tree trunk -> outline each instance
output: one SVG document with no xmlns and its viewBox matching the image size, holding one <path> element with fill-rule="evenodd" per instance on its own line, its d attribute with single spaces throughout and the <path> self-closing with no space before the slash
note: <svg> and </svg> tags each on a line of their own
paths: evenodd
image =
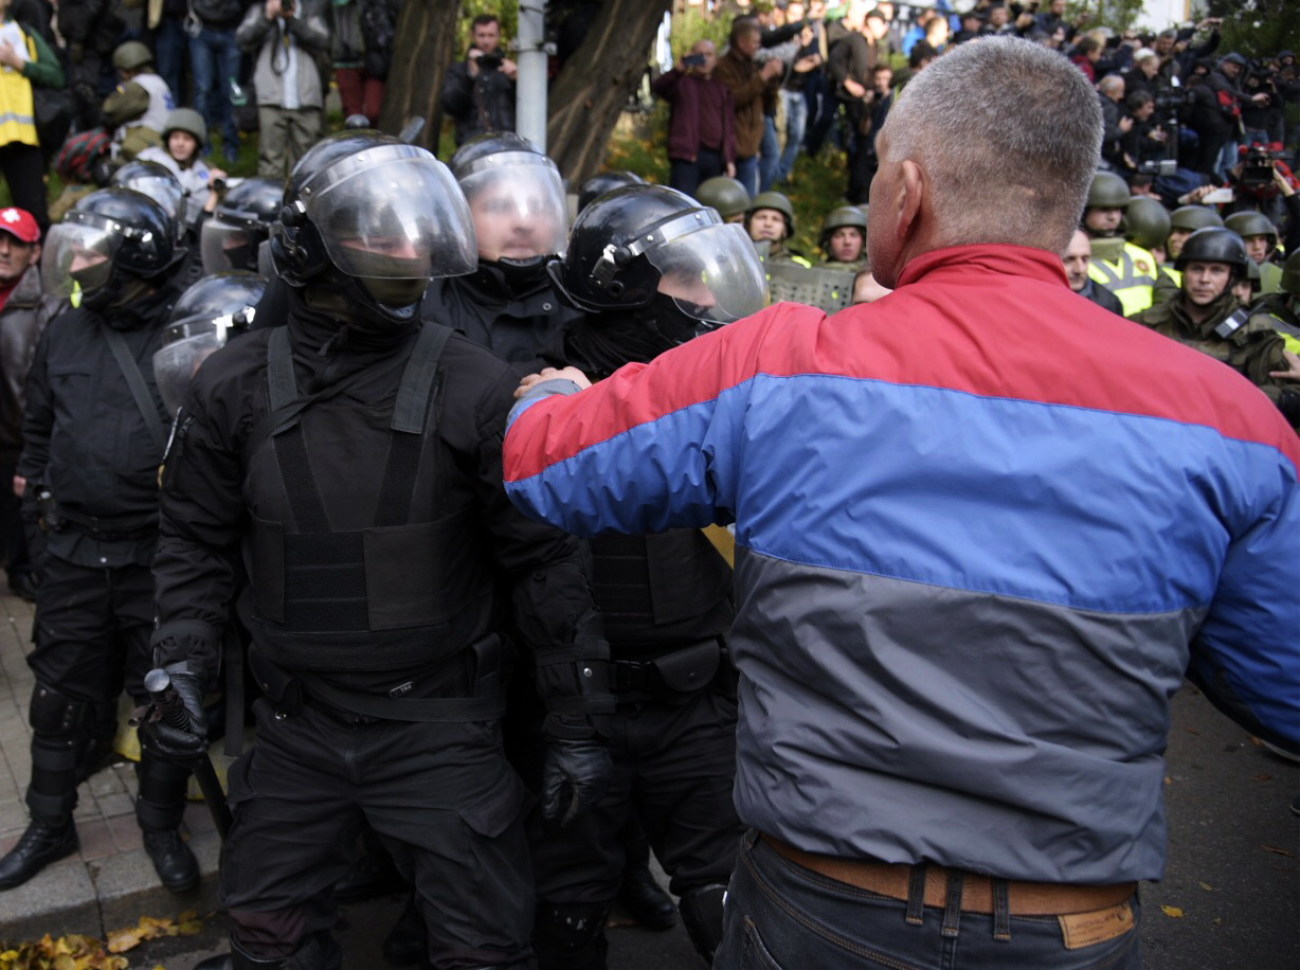
<svg viewBox="0 0 1300 970">
<path fill-rule="evenodd" d="M 625 104 L 636 88 L 649 60 L 651 45 L 664 15 L 670 8 L 673 0 L 605 0 L 585 39 L 552 85 L 549 94 L 548 153 L 575 187 L 599 170 L 611 135 Z"/>
<path fill-rule="evenodd" d="M 402 6 L 397 25 L 397 35 L 392 64 L 388 76 L 380 128 L 396 134 L 413 116 L 422 116 L 427 122 L 417 143 L 437 153 L 442 117 L 439 96 L 444 75 L 458 53 L 454 48 L 461 5 L 460 0 L 407 0 Z"/>
</svg>

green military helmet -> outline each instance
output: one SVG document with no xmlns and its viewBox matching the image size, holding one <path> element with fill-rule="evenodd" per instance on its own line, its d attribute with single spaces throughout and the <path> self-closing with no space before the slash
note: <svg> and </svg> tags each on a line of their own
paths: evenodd
<svg viewBox="0 0 1300 970">
<path fill-rule="evenodd" d="M 1280 287 L 1282 291 L 1293 295 L 1300 296 L 1300 249 L 1298 249 L 1286 259 L 1280 279 Z"/>
<path fill-rule="evenodd" d="M 795 235 L 795 220 L 793 207 L 788 197 L 782 193 L 774 191 L 768 191 L 757 194 L 746 209 L 746 227 L 752 214 L 761 209 L 769 209 L 781 212 L 785 218 L 787 239 Z"/>
<path fill-rule="evenodd" d="M 1252 261 L 1248 258 L 1244 243 L 1238 234 L 1226 228 L 1209 227 L 1195 232 L 1188 238 L 1175 262 L 1175 268 L 1182 272 L 1190 262 L 1224 263 L 1233 268 L 1234 277 L 1240 278 L 1245 276 Z"/>
<path fill-rule="evenodd" d="M 1171 216 L 1171 229 L 1177 229 L 1192 232 L 1204 228 L 1222 228 L 1224 223 L 1221 217 L 1213 210 L 1204 206 L 1192 204 L 1180 207 L 1174 210 Z"/>
<path fill-rule="evenodd" d="M 701 204 L 714 208 L 727 221 L 744 214 L 749 207 L 750 202 L 748 193 L 743 184 L 736 179 L 724 176 L 718 176 L 706 180 L 700 184 L 696 192 L 696 198 Z"/>
<path fill-rule="evenodd" d="M 165 143 L 174 131 L 182 131 L 190 134 L 197 140 L 199 148 L 203 148 L 207 140 L 207 128 L 203 116 L 196 110 L 192 108 L 177 108 L 170 112 L 166 117 L 161 134 Z"/>
<path fill-rule="evenodd" d="M 867 217 L 858 206 L 841 206 L 832 210 L 827 216 L 824 222 L 819 244 L 824 252 L 827 248 L 831 234 L 837 229 L 847 227 L 858 228 L 862 233 L 865 240 L 867 229 Z"/>
<path fill-rule="evenodd" d="M 1126 217 L 1126 237 L 1134 244 L 1148 250 L 1164 247 L 1172 225 L 1170 213 L 1157 199 L 1141 196 L 1135 196 L 1130 199 Z"/>
<path fill-rule="evenodd" d="M 127 41 L 118 46 L 113 53 L 112 62 L 115 69 L 121 71 L 136 71 L 153 63 L 154 57 L 146 45 L 138 41 Z"/>
<path fill-rule="evenodd" d="M 1225 228 L 1231 229 L 1244 239 L 1253 236 L 1270 236 L 1275 246 L 1278 241 L 1278 234 L 1277 229 L 1273 222 L 1262 213 L 1255 211 L 1241 211 L 1228 216 L 1224 221 Z"/>
<path fill-rule="evenodd" d="M 1095 174 L 1087 195 L 1086 208 L 1112 208 L 1127 209 L 1130 201 L 1130 191 L 1123 178 L 1112 173 L 1099 171 Z"/>
</svg>

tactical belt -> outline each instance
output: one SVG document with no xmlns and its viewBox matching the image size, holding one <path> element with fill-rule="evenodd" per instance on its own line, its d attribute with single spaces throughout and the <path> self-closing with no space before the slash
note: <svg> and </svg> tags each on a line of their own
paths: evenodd
<svg viewBox="0 0 1300 970">
<path fill-rule="evenodd" d="M 805 852 L 764 833 L 761 839 L 778 854 L 797 865 L 833 880 L 879 895 L 902 901 L 919 897 L 923 885 L 924 906 L 943 908 L 948 905 L 951 884 L 960 884 L 961 911 L 994 915 L 1001 895 L 1008 914 L 1018 916 L 1054 916 L 1091 912 L 1119 905 L 1130 899 L 1137 890 L 1136 882 L 1099 886 L 1013 881 L 940 866 L 891 864 L 869 860 L 853 860 Z"/>
<path fill-rule="evenodd" d="M 55 503 L 56 521 L 70 524 L 100 540 L 107 541 L 129 540 L 147 538 L 156 534 L 158 527 L 158 519 L 156 515 L 109 516 L 91 516 Z"/>
<path fill-rule="evenodd" d="M 721 665 L 723 651 L 719 639 L 714 637 L 683 646 L 663 655 L 645 661 L 617 659 L 612 662 L 614 690 L 619 695 L 677 696 L 702 689 L 712 683 Z"/>
<path fill-rule="evenodd" d="M 465 698 L 396 698 L 343 691 L 327 684 L 314 676 L 299 674 L 309 698 L 322 702 L 322 708 L 333 708 L 328 713 L 342 714 L 345 720 L 355 720 L 361 723 L 388 721 L 431 723 L 475 722 L 495 720 L 504 716 L 506 709 L 506 699 L 504 694 Z"/>
</svg>

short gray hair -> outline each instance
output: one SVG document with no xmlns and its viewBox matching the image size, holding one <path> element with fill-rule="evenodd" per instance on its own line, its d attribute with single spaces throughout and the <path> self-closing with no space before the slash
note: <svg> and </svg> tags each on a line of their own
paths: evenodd
<svg viewBox="0 0 1300 970">
<path fill-rule="evenodd" d="M 1102 118 L 1096 93 L 1081 71 L 1058 53 L 1019 38 L 990 38 L 964 43 L 912 78 L 890 112 L 884 130 L 886 159 L 895 163 L 909 158 L 920 164 L 932 184 L 934 208 L 943 244 L 1014 243 L 1061 252 L 1076 228 L 1101 150 Z"/>
</svg>

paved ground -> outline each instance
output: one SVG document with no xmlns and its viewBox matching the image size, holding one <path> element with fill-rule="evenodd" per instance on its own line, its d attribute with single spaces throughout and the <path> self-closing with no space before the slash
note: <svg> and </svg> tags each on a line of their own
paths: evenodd
<svg viewBox="0 0 1300 970">
<path fill-rule="evenodd" d="M 1170 827 L 1169 868 L 1164 882 L 1143 887 L 1145 970 L 1293 970 L 1300 965 L 1300 850 L 1297 819 L 1288 806 L 1300 791 L 1300 767 L 1272 755 L 1217 713 L 1190 687 L 1175 700 L 1166 789 Z M 23 887 L 0 894 L 0 940 L 15 942 L 51 934 L 82 933 L 99 937 L 135 925 L 141 916 L 174 917 L 189 908 L 212 914 L 218 842 L 204 807 L 196 802 L 187 809 L 186 828 L 205 870 L 201 888 L 179 898 L 162 890 L 142 849 L 133 813 L 134 774 L 129 765 L 103 771 L 82 785 L 77 815 L 81 852 L 51 867 Z M 29 770 L 26 710 L 33 682 L 23 658 L 30 647 L 31 607 L 14 597 L 0 594 L 0 852 L 7 851 L 27 822 L 22 798 Z M 700 967 L 680 927 L 660 934 L 622 924 L 611 930 L 610 966 L 618 970 L 655 970 Z M 369 970 L 386 967 L 378 948 L 400 909 L 400 900 L 392 897 L 343 908 L 339 935 L 346 953 L 345 970 Z M 221 917 L 212 915 L 198 936 L 146 943 L 129 954 L 132 969 L 190 970 L 199 959 L 225 948 Z"/>
</svg>

